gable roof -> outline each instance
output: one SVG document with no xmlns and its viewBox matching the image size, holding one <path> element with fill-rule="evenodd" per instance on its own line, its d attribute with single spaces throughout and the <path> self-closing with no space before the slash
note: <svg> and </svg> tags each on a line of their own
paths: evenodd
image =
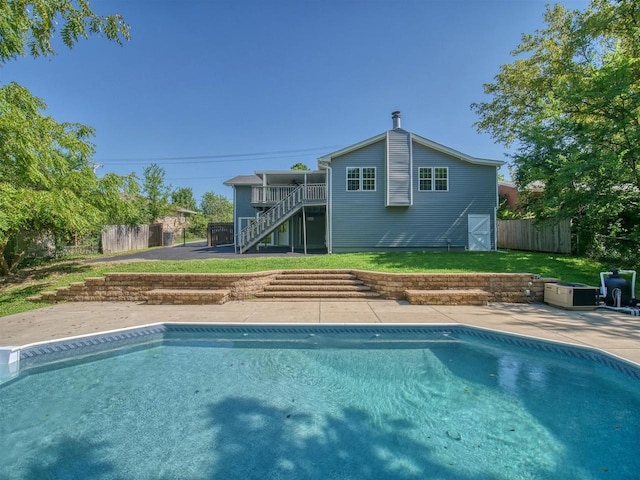
<svg viewBox="0 0 640 480">
<path fill-rule="evenodd" d="M 394 131 L 401 131 L 409 134 L 414 142 L 445 154 L 470 163 L 484 165 L 494 166 L 498 167 L 504 165 L 505 161 L 490 159 L 485 159 L 471 156 L 423 137 L 399 128 Z M 388 131 L 383 133 L 342 149 L 322 156 L 318 158 L 318 166 L 321 168 L 328 166 L 331 162 L 333 158 L 340 156 L 365 147 L 372 144 L 386 139 Z"/>
<path fill-rule="evenodd" d="M 232 178 L 222 183 L 227 186 L 242 185 L 261 185 L 263 182 L 261 178 L 254 174 L 252 175 L 240 175 Z"/>
</svg>

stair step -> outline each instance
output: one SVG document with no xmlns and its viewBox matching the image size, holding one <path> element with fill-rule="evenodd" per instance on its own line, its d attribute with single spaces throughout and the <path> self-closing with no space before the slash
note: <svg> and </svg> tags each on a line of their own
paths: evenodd
<svg viewBox="0 0 640 480">
<path fill-rule="evenodd" d="M 380 294 L 374 291 L 349 270 L 301 270 L 285 271 L 278 274 L 265 286 L 263 291 L 255 294 L 255 298 L 264 299 L 294 300 L 299 299 L 328 299 L 361 300 L 381 298 Z"/>
<path fill-rule="evenodd" d="M 355 275 L 348 273 L 298 273 L 294 274 L 279 274 L 275 276 L 275 280 L 319 280 L 323 279 L 332 280 L 338 280 L 340 279 L 345 280 L 349 280 L 358 279 Z"/>
<path fill-rule="evenodd" d="M 319 274 L 323 275 L 330 274 L 352 274 L 352 270 L 344 269 L 295 269 L 291 270 L 288 270 L 280 272 L 280 275 L 298 275 L 302 274 L 306 275 L 311 274 Z"/>
<path fill-rule="evenodd" d="M 297 284 L 281 285 L 283 284 L 275 285 L 271 284 L 264 287 L 265 291 L 307 291 L 371 291 L 370 287 L 363 285 L 329 285 L 325 284 L 321 285 L 307 285 Z"/>
<path fill-rule="evenodd" d="M 490 294 L 486 291 L 478 289 L 444 289 L 442 290 L 405 290 L 405 297 L 411 304 L 428 305 L 486 305 Z"/>
<path fill-rule="evenodd" d="M 259 298 L 276 298 L 285 299 L 290 298 L 294 299 L 299 298 L 379 298 L 380 296 L 377 292 L 367 291 L 265 291 L 256 293 L 255 296 Z"/>
<path fill-rule="evenodd" d="M 276 279 L 271 281 L 269 285 L 361 285 L 365 283 L 360 280 L 354 279 L 333 279 L 335 278 L 327 279 L 291 279 L 288 278 L 284 279 Z"/>
<path fill-rule="evenodd" d="M 192 289 L 156 289 L 146 292 L 147 299 L 147 303 L 151 305 L 176 305 L 180 304 L 185 305 L 208 304 L 221 304 L 226 302 L 229 296 L 230 290 L 214 290 Z"/>
</svg>

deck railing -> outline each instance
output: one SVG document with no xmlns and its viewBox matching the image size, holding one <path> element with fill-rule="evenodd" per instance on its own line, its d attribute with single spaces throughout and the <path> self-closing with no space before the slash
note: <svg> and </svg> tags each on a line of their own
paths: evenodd
<svg viewBox="0 0 640 480">
<path fill-rule="evenodd" d="M 241 254 L 258 243 L 271 232 L 300 209 L 304 205 L 320 205 L 326 203 L 326 184 L 304 184 L 293 188 L 289 193 L 271 208 L 265 212 L 239 232 L 238 237 L 238 244 Z"/>
<path fill-rule="evenodd" d="M 275 205 L 292 193 L 298 186 L 256 186 L 252 187 L 251 198 L 251 203 L 261 205 Z"/>
</svg>

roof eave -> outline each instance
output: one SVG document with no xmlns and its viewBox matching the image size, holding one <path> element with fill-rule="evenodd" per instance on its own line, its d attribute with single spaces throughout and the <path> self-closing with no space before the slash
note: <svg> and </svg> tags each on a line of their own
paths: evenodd
<svg viewBox="0 0 640 480">
<path fill-rule="evenodd" d="M 415 134 L 409 132 L 413 140 L 418 143 L 443 153 L 473 164 L 492 166 L 499 167 L 507 163 L 505 161 L 479 158 L 468 155 Z M 322 156 L 317 159 L 319 168 L 329 167 L 333 158 L 346 154 L 382 140 L 386 139 L 387 131 L 376 136 L 334 152 Z"/>
<path fill-rule="evenodd" d="M 383 133 L 375 136 L 355 144 L 336 151 L 322 156 L 317 159 L 318 165 L 323 164 L 327 165 L 331 163 L 332 159 L 336 157 L 341 156 L 364 147 L 382 140 L 386 138 L 387 132 Z"/>
<path fill-rule="evenodd" d="M 507 163 L 505 161 L 479 158 L 468 155 L 456 150 L 425 138 L 415 134 L 411 134 L 413 139 L 418 143 L 443 153 L 474 164 L 493 166 L 499 167 Z"/>
</svg>

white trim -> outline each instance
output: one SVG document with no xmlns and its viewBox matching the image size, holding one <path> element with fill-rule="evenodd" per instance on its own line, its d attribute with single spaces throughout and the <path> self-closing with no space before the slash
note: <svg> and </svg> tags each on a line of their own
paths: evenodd
<svg viewBox="0 0 640 480">
<path fill-rule="evenodd" d="M 421 192 L 444 193 L 449 192 L 450 188 L 449 167 L 440 167 L 436 166 L 430 167 L 420 166 L 422 167 L 418 167 L 418 191 Z M 436 189 L 436 169 L 446 169 L 446 174 L 447 188 L 444 190 Z M 421 189 L 420 180 L 421 182 L 420 171 L 423 169 L 429 169 L 431 172 L 431 189 Z"/>
<path fill-rule="evenodd" d="M 356 167 L 350 166 L 345 166 L 345 191 L 350 193 L 367 192 L 377 192 L 377 167 L 369 166 L 360 166 Z M 363 189 L 364 181 L 364 169 L 372 169 L 373 173 L 374 189 Z M 349 189 L 349 181 L 355 181 L 355 178 L 349 178 L 349 170 L 358 170 L 358 180 L 359 182 L 358 189 L 356 190 Z"/>
<path fill-rule="evenodd" d="M 239 235 L 239 230 L 238 226 L 239 222 L 237 219 L 237 205 L 236 190 L 236 186 L 234 185 L 232 186 L 233 192 L 233 208 L 234 230 L 234 244 L 233 242 L 234 249 L 234 253 L 236 252 L 236 248 L 237 244 L 236 240 L 238 235 Z"/>
<path fill-rule="evenodd" d="M 334 157 L 341 156 L 364 147 L 382 140 L 387 136 L 387 132 L 384 133 L 360 142 L 342 149 L 320 157 L 318 158 L 318 162 L 326 163 L 330 163 Z"/>
<path fill-rule="evenodd" d="M 494 242 L 493 251 L 497 251 L 498 250 L 497 243 L 497 207 L 494 207 L 493 212 L 493 237 Z"/>
<path fill-rule="evenodd" d="M 449 147 L 445 146 L 421 136 L 409 132 L 413 141 L 417 143 L 448 155 L 473 164 L 502 166 L 507 163 L 505 161 L 479 158 L 468 155 Z M 333 158 L 346 154 L 385 139 L 388 132 L 383 133 L 342 149 L 322 156 L 318 158 L 318 165 L 323 164 L 329 164 Z"/>
<path fill-rule="evenodd" d="M 497 213 L 500 202 L 499 197 L 499 185 L 501 183 L 497 180 L 500 167 L 496 167 L 496 186 L 495 205 L 493 211 L 494 211 L 493 220 L 493 227 L 494 247 L 494 251 L 498 251 L 497 242 Z"/>
<path fill-rule="evenodd" d="M 255 217 L 237 217 L 237 221 L 233 228 L 237 230 L 235 237 L 239 237 L 239 235 L 242 230 L 246 225 L 242 226 L 243 220 L 248 220 L 252 221 L 255 220 Z"/>
<path fill-rule="evenodd" d="M 385 206 L 389 206 L 390 200 L 389 184 L 390 172 L 390 137 L 389 132 L 386 132 L 385 161 L 385 173 L 386 177 L 385 194 Z"/>
<path fill-rule="evenodd" d="M 413 206 L 414 201 L 413 176 L 413 134 L 409 132 L 409 161 L 410 183 L 410 206 Z"/>
<path fill-rule="evenodd" d="M 467 214 L 467 249 L 471 251 L 491 251 L 491 215 L 487 214 Z M 472 219 L 480 219 L 482 223 L 486 222 L 488 225 L 488 232 L 484 233 L 480 233 L 472 230 L 471 227 Z M 486 239 L 489 244 L 487 248 L 483 248 L 482 242 L 475 241 L 481 234 L 483 239 Z M 482 248 L 471 248 L 479 245 Z M 474 244 L 470 241 L 474 239 Z"/>
<path fill-rule="evenodd" d="M 332 168 L 329 166 L 327 166 L 327 192 L 328 200 L 327 198 L 326 217 L 326 227 L 327 231 L 325 233 L 326 237 L 327 249 L 327 253 L 330 254 L 332 253 L 332 231 L 333 233 L 332 225 L 333 227 L 332 218 L 332 185 L 333 181 L 332 176 Z"/>
<path fill-rule="evenodd" d="M 366 192 L 376 192 L 377 190 L 377 167 L 363 166 L 364 167 L 360 167 L 362 172 L 361 179 L 361 190 L 359 191 Z M 364 189 L 364 181 L 365 181 L 363 169 L 371 169 L 373 170 L 373 174 L 374 188 L 372 189 Z"/>
<path fill-rule="evenodd" d="M 296 174 L 322 174 L 324 170 L 258 170 L 254 172 L 258 176 L 265 174 L 279 175 Z"/>
<path fill-rule="evenodd" d="M 430 148 L 473 164 L 501 166 L 505 164 L 505 161 L 479 158 L 468 155 L 425 138 L 413 133 L 413 137 L 417 143 Z"/>
</svg>

